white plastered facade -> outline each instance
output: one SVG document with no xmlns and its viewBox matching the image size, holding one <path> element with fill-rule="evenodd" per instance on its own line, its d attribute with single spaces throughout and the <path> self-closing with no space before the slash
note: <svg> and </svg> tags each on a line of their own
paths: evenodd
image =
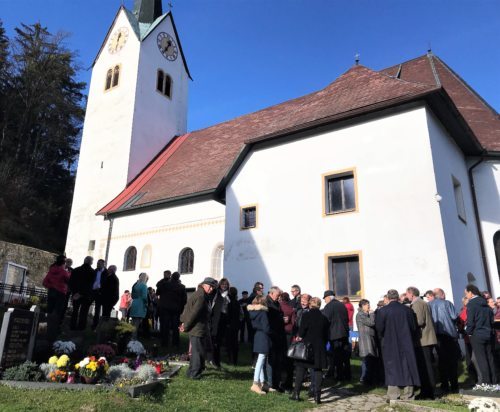
<svg viewBox="0 0 500 412">
<path fill-rule="evenodd" d="M 95 258 L 105 258 L 105 243 L 101 240 L 107 236 L 109 226 L 97 212 L 123 190 L 126 186 L 168 142 L 172 137 L 186 132 L 187 116 L 188 76 L 180 53 L 174 62 L 167 61 L 159 51 L 156 42 L 157 34 L 163 31 L 175 38 L 175 34 L 170 16 L 165 17 L 142 42 L 137 37 L 124 10 L 120 9 L 93 68 L 83 132 L 71 214 L 66 245 L 66 255 L 73 258 L 75 266 L 81 264 L 85 256 L 90 254 Z M 173 90 L 171 99 L 160 94 L 155 88 L 158 68 L 170 75 L 173 81 Z M 128 29 L 128 38 L 123 48 L 115 53 L 110 53 L 108 49 L 109 40 L 120 27 Z M 120 74 L 118 86 L 105 91 L 106 72 L 119 65 Z M 95 241 L 95 250 L 89 250 L 89 241 Z"/>
<path fill-rule="evenodd" d="M 444 185 L 451 182 L 450 171 L 466 182 L 466 167 L 464 158 L 425 106 L 329 131 L 279 145 L 251 151 L 226 188 L 225 275 L 242 288 L 251 288 L 256 280 L 262 280 L 266 287 L 277 285 L 285 289 L 296 283 L 302 286 L 303 291 L 318 296 L 331 287 L 328 275 L 328 255 L 359 255 L 361 271 L 361 295 L 376 303 L 390 287 L 402 291 L 409 286 L 417 286 L 422 292 L 439 286 L 448 292 L 446 297 L 460 303 L 462 282 L 457 288 L 453 283 L 466 277 L 467 270 L 476 273 L 478 279 L 484 280 L 477 237 L 472 223 L 461 234 L 465 238 L 458 243 L 450 240 L 454 230 L 459 230 L 462 222 L 455 222 L 457 212 L 448 203 L 452 201 L 447 194 L 440 203 L 436 194 L 446 192 Z M 323 175 L 355 169 L 358 211 L 324 216 Z M 240 230 L 240 207 L 250 204 L 257 204 L 258 222 L 256 229 Z M 470 192 L 464 190 L 468 211 L 472 219 Z M 441 156 L 448 166 L 439 167 Z M 463 253 L 459 262 L 449 262 Z M 464 255 L 464 247 L 471 247 Z"/>
</svg>

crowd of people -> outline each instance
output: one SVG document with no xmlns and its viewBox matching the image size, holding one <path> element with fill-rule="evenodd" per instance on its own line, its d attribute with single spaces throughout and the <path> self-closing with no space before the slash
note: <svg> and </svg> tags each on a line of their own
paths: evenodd
<svg viewBox="0 0 500 412">
<path fill-rule="evenodd" d="M 147 286 L 148 275 L 142 272 L 132 287 L 119 297 L 119 282 L 114 264 L 105 269 L 103 260 L 97 261 L 97 268 L 92 268 L 93 259 L 87 256 L 82 266 L 72 269 L 72 261 L 60 255 L 43 281 L 48 290 L 48 313 L 54 324 L 60 324 L 70 300 L 72 300 L 71 329 L 85 330 L 90 305 L 95 304 L 92 328 L 96 328 L 101 317 L 108 318 L 117 302 L 123 319 L 130 320 L 135 327 L 134 338 L 140 333 L 147 335 L 150 327 L 158 328 L 162 346 L 179 347 L 179 331 L 189 334 L 190 362 L 187 374 L 190 379 L 200 379 L 206 366 L 221 368 L 221 350 L 225 347 L 230 364 L 238 364 L 239 342 L 246 340 L 252 345 L 254 376 L 250 390 L 260 395 L 275 391 L 291 393 L 291 399 L 299 400 L 303 379 L 310 379 L 308 395 L 320 404 L 322 382 L 325 377 L 341 381 L 351 381 L 351 354 L 355 349 L 362 360 L 360 382 L 365 385 L 386 385 L 388 399 L 415 399 L 416 388 L 420 388 L 418 398 L 429 399 L 435 398 L 438 381 L 441 392 L 457 392 L 459 367 L 462 359 L 461 340 L 469 376 L 479 384 L 497 384 L 500 336 L 494 325 L 495 320 L 500 321 L 500 298 L 493 300 L 488 292 L 480 292 L 475 285 L 467 285 L 462 308 L 459 312 L 441 289 L 428 290 L 422 297 L 416 287 L 409 287 L 401 294 L 391 288 L 373 311 L 367 299 L 359 299 L 357 314 L 348 296 L 338 300 L 333 290 L 325 290 L 322 299 L 302 292 L 300 285 L 292 285 L 289 294 L 276 286 L 270 287 L 266 293 L 262 282 L 256 282 L 251 294 L 244 290 L 238 300 L 238 290 L 225 278 L 218 280 L 207 277 L 188 298 L 178 272 L 165 271 L 163 279 L 158 282 L 155 289 Z M 295 361 L 286 355 L 293 342 L 305 342 L 311 349 L 313 357 Z"/>
</svg>

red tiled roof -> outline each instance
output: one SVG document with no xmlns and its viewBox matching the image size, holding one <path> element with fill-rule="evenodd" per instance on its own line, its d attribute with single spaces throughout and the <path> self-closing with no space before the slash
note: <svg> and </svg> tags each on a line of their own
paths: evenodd
<svg viewBox="0 0 500 412">
<path fill-rule="evenodd" d="M 440 86 L 444 88 L 484 149 L 488 151 L 500 151 L 500 119 L 498 113 L 492 108 L 478 95 L 473 90 L 465 81 L 440 59 L 436 56 L 430 53 L 429 54 L 383 70 L 380 72 L 405 80 Z"/>
<path fill-rule="evenodd" d="M 408 101 L 424 94 L 439 90 L 441 86 L 434 75 L 427 55 L 401 65 L 398 78 L 399 65 L 377 72 L 362 66 L 354 66 L 325 88 L 317 92 L 301 97 L 191 133 L 182 140 L 173 152 L 155 167 L 153 172 L 152 165 L 143 171 L 132 184 L 138 180 L 142 182 L 139 189 L 130 190 L 130 185 L 114 200 L 98 213 L 102 214 L 115 212 L 127 202 L 126 208 L 137 207 L 166 202 L 187 196 L 214 192 L 227 174 L 248 141 L 262 140 L 272 135 L 299 128 L 324 119 L 349 117 L 359 112 L 366 112 L 381 106 L 389 106 L 399 102 Z M 441 78 L 441 82 L 452 99 L 460 104 L 462 100 L 476 104 L 473 108 L 465 106 L 461 112 L 469 124 L 473 121 L 468 119 L 469 111 L 474 109 L 482 114 L 486 107 L 479 104 L 476 97 L 465 84 L 452 75 L 449 69 L 439 60 L 435 58 L 435 65 Z M 483 137 L 482 142 L 491 142 L 490 148 L 500 144 L 500 139 L 493 134 L 492 138 Z M 490 125 L 481 128 L 478 123 L 474 132 L 487 129 Z M 130 202 L 136 193 L 141 193 L 142 197 Z"/>
</svg>

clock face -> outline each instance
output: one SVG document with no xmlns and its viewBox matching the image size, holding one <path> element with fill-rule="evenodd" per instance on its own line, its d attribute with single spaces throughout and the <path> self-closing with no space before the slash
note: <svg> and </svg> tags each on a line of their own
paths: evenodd
<svg viewBox="0 0 500 412">
<path fill-rule="evenodd" d="M 157 37 L 157 44 L 160 51 L 165 58 L 170 61 L 175 61 L 178 56 L 178 48 L 173 38 L 168 34 L 164 32 L 160 32 Z"/>
<path fill-rule="evenodd" d="M 108 51 L 112 54 L 113 54 L 121 50 L 124 46 L 128 38 L 129 33 L 128 28 L 124 27 L 120 28 L 114 32 L 108 44 Z"/>
</svg>

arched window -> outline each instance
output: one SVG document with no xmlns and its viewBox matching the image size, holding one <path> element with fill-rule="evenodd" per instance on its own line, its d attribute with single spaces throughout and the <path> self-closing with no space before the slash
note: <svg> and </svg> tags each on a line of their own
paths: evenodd
<svg viewBox="0 0 500 412">
<path fill-rule="evenodd" d="M 172 78 L 167 74 L 163 72 L 160 68 L 157 72 L 157 91 L 169 98 L 173 97 L 172 96 Z"/>
<path fill-rule="evenodd" d="M 126 251 L 124 257 L 124 266 L 123 270 L 126 271 L 131 271 L 135 270 L 136 266 L 137 253 L 137 249 L 133 246 L 130 246 Z"/>
<path fill-rule="evenodd" d="M 107 71 L 105 87 L 105 90 L 109 90 L 111 88 L 112 78 L 113 73 L 112 69 L 111 69 Z"/>
<path fill-rule="evenodd" d="M 164 75 L 163 71 L 159 70 L 158 69 L 157 78 L 157 91 L 162 92 L 163 92 Z"/>
<path fill-rule="evenodd" d="M 216 279 L 218 279 L 222 278 L 223 270 L 224 251 L 224 247 L 223 244 L 218 244 L 214 249 L 212 255 L 211 276 Z"/>
<path fill-rule="evenodd" d="M 497 231 L 494 236 L 493 238 L 495 254 L 496 258 L 497 265 L 497 269 L 500 277 L 500 231 Z"/>
<path fill-rule="evenodd" d="M 191 274 L 193 273 L 194 261 L 194 253 L 192 249 L 190 248 L 185 248 L 180 252 L 179 259 L 179 268 L 178 270 L 180 274 Z"/>
<path fill-rule="evenodd" d="M 147 245 L 143 248 L 141 256 L 141 268 L 149 268 L 151 265 L 152 250 L 151 245 Z"/>
<path fill-rule="evenodd" d="M 171 92 L 172 80 L 170 76 L 168 75 L 165 76 L 164 87 L 164 95 L 170 98 L 171 98 Z"/>
<path fill-rule="evenodd" d="M 118 85 L 119 81 L 120 72 L 120 68 L 117 64 L 117 66 L 115 66 L 113 73 L 113 78 L 112 87 L 116 87 Z"/>
</svg>

